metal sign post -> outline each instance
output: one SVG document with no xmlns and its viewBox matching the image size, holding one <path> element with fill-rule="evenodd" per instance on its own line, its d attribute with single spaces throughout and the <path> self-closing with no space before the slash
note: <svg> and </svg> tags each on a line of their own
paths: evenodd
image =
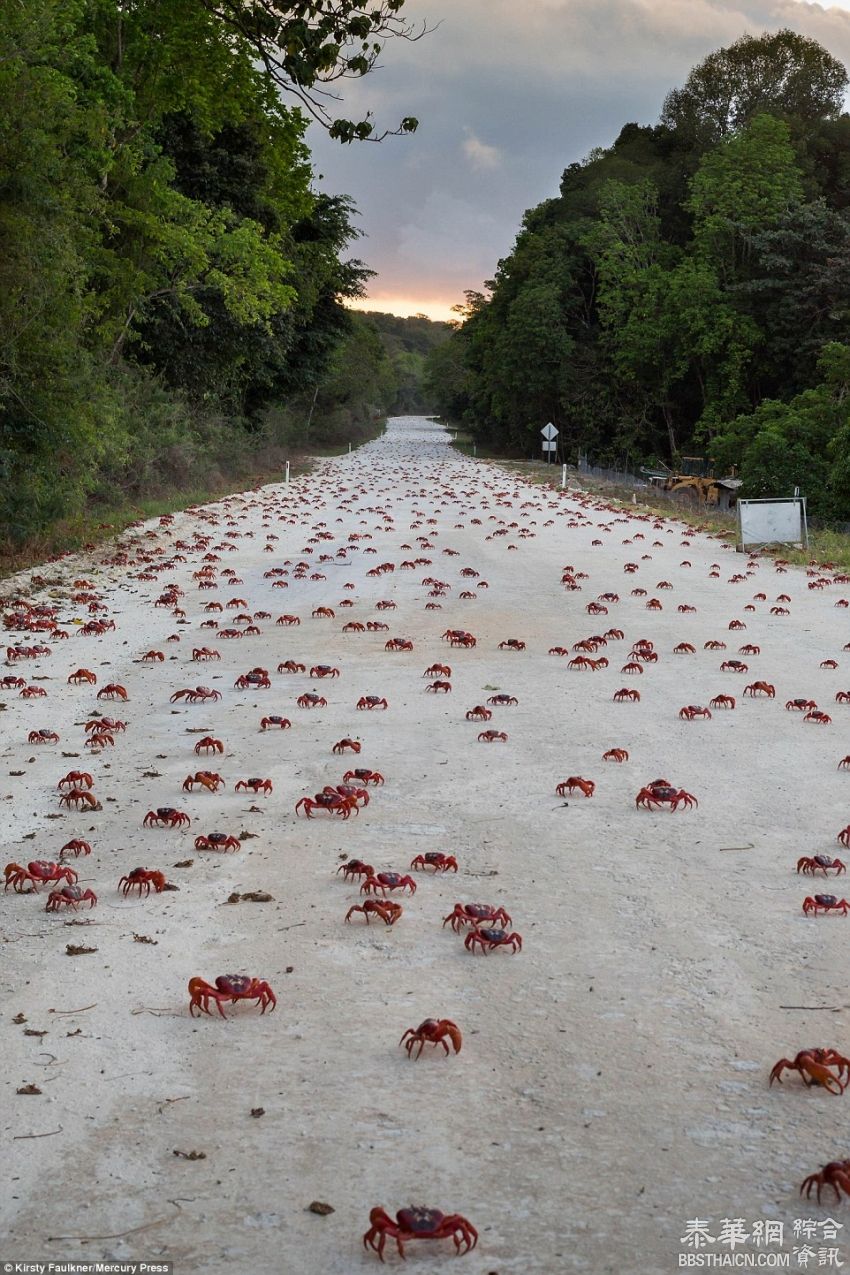
<svg viewBox="0 0 850 1275">
<path fill-rule="evenodd" d="M 555 441 L 557 439 L 559 432 L 552 422 L 548 422 L 541 430 L 541 434 L 544 440 L 542 445 L 543 451 L 546 456 L 547 463 L 551 463 L 552 454 L 556 452 L 557 445 Z"/>
</svg>

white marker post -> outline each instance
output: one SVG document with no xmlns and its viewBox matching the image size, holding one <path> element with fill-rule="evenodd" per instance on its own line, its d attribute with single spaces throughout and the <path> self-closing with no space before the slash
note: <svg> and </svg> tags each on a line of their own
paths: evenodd
<svg viewBox="0 0 850 1275">
<path fill-rule="evenodd" d="M 290 480 L 290 462 L 287 460 L 285 463 L 285 483 L 288 484 Z"/>
<path fill-rule="evenodd" d="M 566 488 L 567 482 L 567 465 L 563 463 L 562 468 L 562 476 L 561 485 L 562 489 Z"/>
</svg>

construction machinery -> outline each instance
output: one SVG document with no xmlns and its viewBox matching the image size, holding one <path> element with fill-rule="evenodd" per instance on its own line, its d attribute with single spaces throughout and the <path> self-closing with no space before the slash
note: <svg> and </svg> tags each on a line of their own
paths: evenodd
<svg viewBox="0 0 850 1275">
<path fill-rule="evenodd" d="M 681 457 L 675 470 L 666 466 L 644 471 L 653 486 L 678 498 L 684 503 L 700 508 L 726 510 L 734 508 L 741 481 L 734 473 L 721 477 L 716 477 L 711 462 L 702 457 Z"/>
</svg>

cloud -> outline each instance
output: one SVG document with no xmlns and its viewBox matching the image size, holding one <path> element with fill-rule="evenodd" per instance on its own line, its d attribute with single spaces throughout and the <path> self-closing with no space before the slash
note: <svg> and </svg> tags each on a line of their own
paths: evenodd
<svg viewBox="0 0 850 1275">
<path fill-rule="evenodd" d="M 850 63 L 850 11 L 801 0 L 522 0 L 407 0 L 411 16 L 435 28 L 421 42 L 387 44 L 380 69 L 346 89 L 345 111 L 358 118 L 371 108 L 379 125 L 394 124 L 407 114 L 420 119 L 420 130 L 410 138 L 389 138 L 381 144 L 339 147 L 313 126 L 309 138 L 324 188 L 354 196 L 365 236 L 355 251 L 380 273 L 371 294 L 452 303 L 494 273 L 498 260 L 509 252 L 525 210 L 557 192 L 562 170 L 597 145 L 609 145 L 626 122 L 654 123 L 667 91 L 683 82 L 690 68 L 709 52 L 742 36 L 786 26 L 819 40 L 846 63 Z"/>
<path fill-rule="evenodd" d="M 502 154 L 499 148 L 487 144 L 482 141 L 467 127 L 462 149 L 475 170 L 479 171 L 498 168 L 502 161 Z"/>
</svg>

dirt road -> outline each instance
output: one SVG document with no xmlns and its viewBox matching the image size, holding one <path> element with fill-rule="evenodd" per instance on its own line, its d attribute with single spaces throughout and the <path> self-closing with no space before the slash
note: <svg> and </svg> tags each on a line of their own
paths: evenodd
<svg viewBox="0 0 850 1275">
<path fill-rule="evenodd" d="M 46 916 L 40 896 L 0 895 L 2 970 L 4 1257 L 171 1260 L 184 1272 L 352 1272 L 379 1268 L 360 1243 L 371 1207 L 422 1204 L 463 1214 L 480 1232 L 479 1248 L 456 1261 L 463 1272 L 673 1272 L 688 1221 L 782 1221 L 789 1253 L 793 1218 L 827 1219 L 828 1209 L 797 1202 L 801 1178 L 849 1150 L 843 1100 L 797 1082 L 767 1088 L 771 1064 L 809 1044 L 848 1049 L 846 972 L 850 919 L 802 916 L 802 898 L 820 888 L 793 871 L 800 854 L 842 853 L 834 838 L 850 817 L 850 776 L 835 769 L 850 741 L 837 690 L 850 683 L 848 613 L 834 605 L 850 585 L 810 591 L 802 570 L 778 576 L 769 558 L 752 566 L 719 541 L 610 511 L 580 493 L 547 491 L 455 454 L 436 425 L 401 417 L 383 438 L 295 483 L 246 494 L 121 538 L 131 562 L 105 566 L 115 548 L 43 568 L 71 637 L 47 657 L 8 669 L 49 692 L 29 701 L 8 689 L 2 714 L 3 863 L 56 858 L 69 837 L 87 837 L 94 853 L 69 862 L 99 897 L 92 911 Z M 422 874 L 395 927 L 342 920 L 360 894 L 336 872 L 345 855 L 404 873 L 415 855 L 437 850 L 457 856 L 458 874 Z M 186 981 L 233 971 L 265 977 L 279 998 L 274 1014 L 244 1006 L 190 1019 Z M 472 956 L 443 920 L 457 901 L 505 906 L 524 950 Z M 386 780 L 356 817 L 296 819 L 295 801 L 339 780 L 352 765 L 380 771 Z M 429 1048 L 414 1062 L 397 1045 L 404 1030 L 431 1016 L 452 1018 L 464 1033 L 459 1057 Z M 102 811 L 59 818 L 57 780 L 73 767 L 91 771 Z M 615 627 L 626 636 L 599 649 L 609 667 L 580 673 L 547 652 Z M 106 603 L 116 631 L 84 639 L 71 626 L 90 613 L 67 599 L 83 577 Z M 636 811 L 637 790 L 661 776 L 698 797 L 698 810 Z M 236 597 L 246 602 L 212 619 L 268 611 L 259 635 L 220 641 L 204 607 Z M 162 870 L 180 891 L 123 899 L 116 883 L 135 866 Z M 89 756 L 82 725 L 96 708 L 128 722 L 112 747 Z M 94 687 L 65 685 L 79 665 L 127 688 L 127 705 L 97 703 Z M 409 1269 L 434 1272 L 455 1261 L 450 1242 L 410 1244 Z M 194 852 L 194 836 L 214 830 L 251 834 L 234 854 Z M 143 829 L 143 815 L 163 805 L 187 811 L 191 830 Z M 182 794 L 183 778 L 203 766 L 225 776 L 225 792 Z M 738 708 L 686 723 L 677 711 L 725 692 Z M 639 638 L 653 642 L 660 659 L 631 678 L 620 671 Z M 275 672 L 285 659 L 340 668 L 333 681 Z M 171 705 L 172 692 L 202 684 L 221 691 L 221 703 Z M 792 696 L 815 700 L 834 720 L 822 727 L 783 707 Z M 451 694 L 428 693 L 423 671 L 436 661 L 451 665 Z M 574 774 L 597 782 L 593 798 L 555 796 L 555 784 Z M 186 622 L 151 604 L 171 582 L 182 587 Z M 499 692 L 518 700 L 476 725 L 464 713 Z M 256 665 L 271 671 L 271 690 L 234 690 L 233 679 Z M 223 740 L 224 756 L 199 761 L 192 751 L 203 730 Z M 195 573 L 217 552 L 218 591 L 198 591 Z M 237 778 L 271 778 L 269 798 L 234 793 Z M 476 648 L 450 650 L 440 635 L 449 627 L 473 632 Z M 180 560 L 148 580 L 139 550 Z M 362 739 L 361 756 L 333 757 L 330 747 L 345 735 Z M 741 696 L 755 678 L 776 684 L 775 700 Z M 28 745 L 29 730 L 56 729 L 59 745 Z M 41 599 L 29 573 L 5 592 Z M 193 646 L 218 649 L 219 663 L 191 664 Z M 328 707 L 300 710 L 295 697 L 315 689 Z M 604 592 L 619 594 L 604 616 L 584 612 Z M 387 622 L 388 631 L 343 633 L 344 623 Z M 585 574 L 578 592 L 561 587 L 564 566 Z M 358 698 L 386 697 L 387 711 L 356 711 Z M 244 891 L 269 891 L 273 902 L 226 902 Z M 267 714 L 289 717 L 291 730 L 258 729 Z M 384 652 L 392 636 L 412 638 L 413 653 Z M 719 671 L 727 657 L 746 659 L 748 675 Z M 639 704 L 612 701 L 623 685 L 640 690 Z M 508 742 L 477 742 L 483 728 L 505 731 Z M 628 749 L 628 763 L 602 762 L 611 747 Z M 288 563 L 285 589 L 264 574 Z M 326 1218 L 307 1211 L 316 1199 L 334 1206 Z M 274 624 L 281 612 L 300 616 L 297 628 Z M 427 576 L 452 586 L 433 600 Z M 783 592 L 790 615 L 769 614 Z M 67 956 L 69 942 L 97 950 Z M 526 650 L 498 650 L 511 637 Z M 164 662 L 138 662 L 152 648 Z"/>
</svg>

